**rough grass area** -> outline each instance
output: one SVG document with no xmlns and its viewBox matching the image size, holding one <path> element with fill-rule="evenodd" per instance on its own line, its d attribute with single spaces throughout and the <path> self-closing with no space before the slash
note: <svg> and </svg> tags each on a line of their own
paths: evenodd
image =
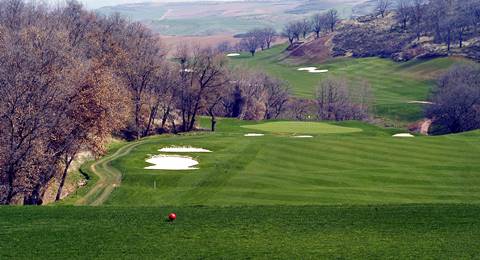
<svg viewBox="0 0 480 260">
<path fill-rule="evenodd" d="M 288 133 L 297 134 L 301 133 L 306 134 L 335 134 L 350 133 L 359 132 L 363 129 L 339 126 L 326 123 L 314 122 L 298 122 L 292 121 L 290 122 L 270 122 L 253 125 L 246 125 L 241 127 L 249 129 L 267 132 L 280 133 Z"/>
<path fill-rule="evenodd" d="M 376 259 L 472 259 L 480 255 L 480 218 L 480 207 L 476 205 L 399 205 L 395 206 L 344 206 L 340 207 L 320 206 L 301 207 L 295 206 L 222 207 L 144 207 L 44 207 L 0 208 L 0 259 L 120 259 L 124 258 L 187 259 L 317 259 L 321 258 Z M 170 212 L 176 212 L 178 217 L 174 224 L 165 223 L 165 217 Z"/>
<path fill-rule="evenodd" d="M 254 58 L 246 53 L 230 59 L 233 65 L 261 70 L 287 81 L 294 95 L 305 98 L 313 98 L 318 84 L 324 79 L 330 75 L 336 76 L 350 80 L 353 86 L 359 81 L 366 80 L 371 84 L 375 97 L 375 113 L 379 116 L 397 122 L 411 122 L 422 118 L 422 105 L 414 104 L 408 104 L 409 101 L 428 99 L 429 91 L 434 86 L 434 78 L 454 64 L 465 60 L 457 58 L 439 58 L 430 60 L 414 61 L 403 63 L 397 63 L 389 59 L 375 58 L 336 58 L 321 64 L 307 62 L 307 57 L 303 63 L 301 57 L 294 60 L 287 59 L 284 51 L 287 46 L 283 44 L 275 46 L 271 49 L 258 53 Z M 328 73 L 311 73 L 296 70 L 301 67 L 313 67 L 321 69 L 329 69 Z"/>
</svg>

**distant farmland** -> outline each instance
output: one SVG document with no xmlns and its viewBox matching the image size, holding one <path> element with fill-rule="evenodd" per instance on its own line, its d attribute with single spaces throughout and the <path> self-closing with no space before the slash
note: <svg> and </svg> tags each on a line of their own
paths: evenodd
<svg viewBox="0 0 480 260">
<path fill-rule="evenodd" d="M 351 16 L 353 10 L 356 5 L 366 1 L 362 0 L 343 0 L 339 1 L 329 0 L 305 1 L 284 0 L 280 1 L 234 1 L 218 2 L 152 3 L 130 4 L 99 8 L 99 12 L 106 14 L 117 12 L 134 20 L 144 22 L 156 31 L 164 35 L 198 35 L 235 34 L 244 32 L 256 27 L 265 26 L 272 26 L 277 29 L 281 29 L 285 22 L 309 16 L 313 13 L 320 12 L 333 8 L 338 9 L 341 16 L 346 17 Z"/>
</svg>

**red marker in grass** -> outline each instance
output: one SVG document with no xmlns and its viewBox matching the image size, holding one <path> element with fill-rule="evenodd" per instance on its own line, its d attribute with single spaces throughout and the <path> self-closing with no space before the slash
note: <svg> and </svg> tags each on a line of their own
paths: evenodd
<svg viewBox="0 0 480 260">
<path fill-rule="evenodd" d="M 176 214 L 174 213 L 170 213 L 168 216 L 169 221 L 172 222 L 175 220 L 176 220 Z"/>
</svg>

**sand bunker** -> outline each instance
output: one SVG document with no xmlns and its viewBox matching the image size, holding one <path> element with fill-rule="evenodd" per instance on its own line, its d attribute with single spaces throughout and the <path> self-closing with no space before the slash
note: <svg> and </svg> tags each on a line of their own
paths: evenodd
<svg viewBox="0 0 480 260">
<path fill-rule="evenodd" d="M 264 134 L 250 133 L 243 135 L 246 137 L 259 137 L 264 136 Z"/>
<path fill-rule="evenodd" d="M 409 133 L 399 133 L 401 134 L 396 134 L 392 136 L 394 137 L 415 137 L 415 136 Z"/>
<path fill-rule="evenodd" d="M 431 105 L 435 104 L 433 102 L 425 101 L 411 101 L 407 103 L 410 104 L 424 104 Z"/>
<path fill-rule="evenodd" d="M 298 71 L 306 71 L 310 73 L 325 73 L 329 71 L 327 70 L 320 70 L 316 67 L 306 67 L 302 68 L 299 68 Z"/>
<path fill-rule="evenodd" d="M 226 55 L 228 57 L 236 57 L 242 55 L 238 53 L 231 53 Z"/>
<path fill-rule="evenodd" d="M 159 150 L 160 152 L 173 153 L 207 153 L 212 152 L 209 150 L 201 148 L 189 147 L 177 147 L 173 146 L 171 147 L 166 147 Z"/>
<path fill-rule="evenodd" d="M 198 165 L 198 162 L 191 157 L 174 155 L 156 155 L 146 160 L 147 163 L 154 164 L 151 166 L 145 167 L 145 169 L 158 170 L 194 170 L 199 168 L 192 167 Z"/>
<path fill-rule="evenodd" d="M 313 136 L 309 135 L 301 135 L 297 136 L 293 136 L 293 138 L 313 138 Z"/>
</svg>

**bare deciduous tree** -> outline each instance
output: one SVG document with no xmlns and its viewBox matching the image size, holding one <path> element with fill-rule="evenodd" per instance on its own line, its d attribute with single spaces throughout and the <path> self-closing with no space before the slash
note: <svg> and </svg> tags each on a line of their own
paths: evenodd
<svg viewBox="0 0 480 260">
<path fill-rule="evenodd" d="M 338 11 L 335 9 L 331 9 L 327 11 L 326 16 L 326 21 L 329 27 L 331 32 L 334 32 L 336 24 L 337 24 L 339 20 Z"/>
<path fill-rule="evenodd" d="M 139 23 L 133 23 L 126 28 L 127 32 L 122 41 L 122 47 L 125 51 L 124 56 L 117 68 L 117 70 L 127 84 L 129 91 L 130 89 L 132 99 L 134 106 L 134 117 L 132 133 L 134 138 L 140 138 L 145 128 L 147 120 L 143 116 L 147 105 L 146 103 L 148 91 L 152 86 L 160 69 L 164 59 L 163 53 L 158 41 L 153 34 L 149 30 Z"/>
<path fill-rule="evenodd" d="M 263 39 L 264 39 L 267 50 L 268 49 L 272 46 L 271 45 L 275 40 L 276 34 L 277 34 L 274 28 L 270 27 L 267 27 L 262 30 L 262 31 L 264 35 Z"/>
<path fill-rule="evenodd" d="M 312 29 L 312 31 L 316 34 L 316 38 L 319 38 L 322 31 L 323 30 L 327 27 L 326 20 L 327 20 L 325 15 L 319 13 L 314 15 L 313 15 L 311 19 Z"/>
<path fill-rule="evenodd" d="M 420 39 L 423 29 L 424 20 L 425 14 L 425 4 L 424 0 L 413 0 L 413 5 L 412 9 L 411 18 L 418 41 Z"/>
<path fill-rule="evenodd" d="M 432 118 L 436 127 L 436 133 L 440 134 L 451 133 L 455 133 L 472 130 L 480 128 L 480 69 L 474 65 L 461 65 L 453 68 L 441 77 L 433 94 L 432 105 L 426 109 L 426 113 L 427 117 Z"/>
<path fill-rule="evenodd" d="M 282 35 L 287 38 L 291 46 L 293 44 L 297 34 L 296 33 L 296 26 L 294 22 L 290 22 L 285 25 L 282 32 Z"/>
<path fill-rule="evenodd" d="M 392 1 L 390 0 L 377 0 L 375 8 L 376 12 L 383 18 L 385 17 L 385 15 L 391 6 L 392 5 Z"/>
<path fill-rule="evenodd" d="M 249 32 L 242 38 L 242 39 L 240 43 L 243 49 L 251 53 L 252 56 L 255 56 L 255 54 L 258 48 L 262 46 L 262 42 L 256 30 L 254 30 Z"/>
<path fill-rule="evenodd" d="M 356 119 L 354 120 L 361 120 L 368 117 L 369 107 L 370 103 L 372 102 L 370 92 L 371 94 L 369 84 L 363 83 L 359 86 L 357 86 L 355 91 L 349 90 L 355 87 L 350 87 L 349 86 L 346 80 L 331 77 L 322 81 L 317 90 L 316 96 L 317 106 L 317 117 L 321 120 L 334 120 L 339 121 Z"/>
<path fill-rule="evenodd" d="M 226 67 L 226 60 L 222 55 L 210 49 L 195 48 L 190 54 L 185 55 L 181 66 L 184 74 L 181 78 L 180 87 L 178 98 L 179 107 L 182 119 L 182 131 L 190 131 L 194 129 L 198 113 L 206 107 L 207 97 L 225 83 Z"/>
<path fill-rule="evenodd" d="M 306 39 L 308 35 L 311 31 L 311 24 L 309 20 L 305 19 L 301 21 L 300 21 L 298 26 L 299 26 L 300 31 L 303 38 Z"/>
<path fill-rule="evenodd" d="M 402 29 L 405 30 L 407 29 L 407 24 L 411 17 L 413 11 L 412 0 L 397 0 L 397 6 L 396 10 L 398 18 L 402 26 Z"/>
</svg>

